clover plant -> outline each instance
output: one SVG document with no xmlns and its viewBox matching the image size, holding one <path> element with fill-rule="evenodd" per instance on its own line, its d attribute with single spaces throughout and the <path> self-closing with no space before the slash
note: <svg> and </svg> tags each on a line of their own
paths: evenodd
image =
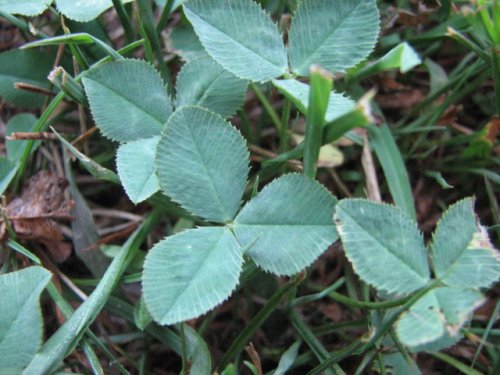
<svg viewBox="0 0 500 375">
<path fill-rule="evenodd" d="M 448 208 L 438 223 L 430 244 L 426 246 L 416 223 L 397 207 L 358 199 L 344 199 L 336 206 L 335 221 L 345 252 L 355 271 L 363 280 L 380 291 L 382 296 L 401 297 L 419 290 L 430 289 L 403 313 L 396 323 L 396 331 L 402 343 L 415 350 L 439 350 L 457 341 L 461 336 L 460 329 L 468 320 L 472 311 L 484 301 L 479 289 L 488 287 L 498 279 L 500 274 L 500 254 L 490 243 L 486 230 L 478 223 L 473 210 L 474 199 L 469 198 L 458 202 Z"/>
<path fill-rule="evenodd" d="M 77 77 L 71 77 L 59 66 L 50 77 L 60 91 L 39 121 L 29 115 L 12 119 L 9 129 L 43 130 L 49 115 L 65 97 L 88 107 L 101 134 L 119 145 L 116 154 L 117 175 L 97 164 L 56 133 L 64 146 L 80 160 L 84 168 L 102 180 L 121 183 L 133 204 L 143 202 L 160 192 L 196 219 L 200 226 L 173 234 L 152 246 L 143 264 L 142 297 L 135 312 L 136 324 L 145 330 L 151 318 L 161 325 L 171 325 L 199 317 L 226 300 L 237 287 L 245 262 L 251 262 L 271 274 L 290 277 L 306 269 L 339 237 L 346 256 L 359 278 L 376 290 L 381 312 L 372 315 L 373 332 L 367 343 L 403 344 L 413 351 L 437 351 L 457 342 L 474 309 L 485 300 L 480 289 L 491 286 L 500 276 L 500 257 L 474 213 L 474 197 L 458 201 L 445 211 L 428 246 L 418 228 L 408 182 L 390 188 L 398 206 L 357 199 L 338 200 L 315 179 L 319 147 L 346 135 L 362 144 L 352 128 L 365 126 L 376 139 L 372 144 L 380 154 L 398 149 L 386 126 L 376 127 L 367 96 L 357 102 L 333 90 L 333 75 L 343 74 L 350 83 L 383 70 L 398 68 L 404 73 L 422 62 L 408 43 L 401 43 L 372 64 L 362 63 L 375 47 L 381 25 L 376 0 L 300 0 L 286 32 L 287 44 L 273 19 L 254 0 L 155 1 L 160 6 L 181 7 L 190 25 L 175 29 L 170 36 L 170 47 L 185 60 L 172 88 L 161 57 L 156 59 L 161 71 L 145 60 L 127 58 L 93 35 L 83 32 L 51 37 L 38 33 L 40 40 L 30 43 L 23 48 L 68 44 L 85 70 Z M 69 319 L 42 347 L 39 296 L 51 279 L 48 271 L 38 266 L 0 276 L 0 294 L 15 302 L 0 305 L 0 369 L 25 374 L 54 372 L 79 341 L 92 356 L 86 340 L 93 337 L 86 331 L 106 302 L 143 239 L 157 219 L 155 210 L 122 248 L 92 294 L 73 315 L 70 307 L 65 310 Z M 242 107 L 249 84 L 258 97 L 262 86 L 273 87 L 307 117 L 305 142 L 269 162 L 268 166 L 304 156 L 304 173 L 286 173 L 249 195 L 249 152 L 245 138 L 227 119 Z M 5 100 L 31 108 L 39 107 L 43 101 L 35 95 L 11 89 L 17 78 L 49 90 L 45 75 L 53 60 L 44 52 L 22 49 L 0 54 L 0 89 Z M 0 0 L 1 13 L 37 16 L 53 4 L 63 16 L 76 21 L 90 21 L 113 5 L 123 12 L 122 1 L 101 1 L 73 2 L 62 0 L 16 1 Z M 173 339 L 171 347 L 192 359 L 192 373 L 210 374 L 211 368 L 207 346 L 192 327 L 181 325 L 186 348 Z M 17 174 L 24 172 L 32 144 L 7 145 L 8 157 L 0 159 L 2 193 Z M 89 65 L 78 47 L 90 43 L 107 57 Z M 311 374 L 330 368 L 339 359 L 316 350 L 322 362 Z M 152 62 L 152 46 L 158 41 L 144 28 L 146 54 Z M 399 354 L 390 359 L 400 367 L 412 364 Z M 290 365 L 284 355 L 276 373 L 285 373 Z M 386 158 L 379 156 L 386 171 L 396 164 Z M 295 358 L 299 347 L 294 344 L 287 353 Z M 385 335 L 393 326 L 397 336 Z M 287 133 L 277 123 L 280 137 Z M 30 252 L 12 245 L 26 256 Z M 142 13 L 146 2 L 138 1 Z M 355 349 L 364 350 L 362 340 Z"/>
</svg>

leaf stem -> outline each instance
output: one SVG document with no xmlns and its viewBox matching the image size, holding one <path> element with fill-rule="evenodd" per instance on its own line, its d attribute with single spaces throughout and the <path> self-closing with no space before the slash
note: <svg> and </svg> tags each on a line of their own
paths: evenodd
<svg viewBox="0 0 500 375">
<path fill-rule="evenodd" d="M 268 114 L 272 121 L 279 133 L 282 127 L 282 123 L 278 115 L 274 109 L 274 108 L 267 98 L 256 84 L 252 82 L 249 86 L 254 92 Z"/>
<path fill-rule="evenodd" d="M 127 43 L 131 43 L 134 39 L 135 35 L 133 25 L 131 20 L 125 9 L 124 5 L 122 0 L 112 0 L 113 4 L 121 23 L 124 30 Z"/>
<path fill-rule="evenodd" d="M 330 96 L 333 86 L 333 78 L 330 73 L 314 65 L 311 69 L 311 74 L 309 100 L 307 114 L 307 121 L 306 132 L 304 142 L 304 157 L 303 162 L 304 174 L 314 179 L 316 176 L 319 154 L 323 139 L 323 131 L 325 120 L 325 116 Z"/>
<path fill-rule="evenodd" d="M 161 14 L 160 18 L 156 27 L 157 33 L 161 33 L 161 32 L 166 25 L 169 17 L 172 11 L 173 6 L 174 4 L 174 0 L 168 0 Z"/>
<path fill-rule="evenodd" d="M 162 52 L 162 45 L 159 36 L 155 27 L 154 22 L 152 10 L 148 0 L 137 0 L 137 3 L 139 11 L 139 16 L 142 22 L 144 30 L 145 37 L 149 42 L 151 46 L 156 57 L 160 72 L 163 78 L 167 84 L 167 88 L 170 90 L 172 89 L 170 73 L 169 69 L 163 57 Z"/>
<path fill-rule="evenodd" d="M 492 47 L 491 55 L 492 69 L 495 94 L 496 112 L 497 116 L 500 116 L 500 45 Z"/>
<path fill-rule="evenodd" d="M 289 149 L 288 138 L 288 126 L 290 118 L 291 106 L 291 101 L 285 97 L 284 102 L 282 113 L 281 124 L 279 135 L 279 148 L 280 152 L 285 152 Z"/>
<path fill-rule="evenodd" d="M 321 366 L 324 362 L 329 354 L 328 352 L 318 340 L 310 329 L 300 318 L 297 312 L 291 310 L 290 315 L 291 321 L 293 326 L 315 355 L 319 361 Z M 336 364 L 332 363 L 322 368 L 329 374 L 344 374 L 343 370 Z M 330 370 L 329 367 L 333 367 Z"/>
<path fill-rule="evenodd" d="M 241 352 L 258 329 L 274 311 L 276 307 L 283 297 L 285 295 L 296 287 L 298 281 L 294 281 L 286 284 L 277 290 L 268 301 L 243 330 L 233 342 L 219 363 L 216 369 L 224 369 L 233 359 L 236 356 Z"/>
</svg>

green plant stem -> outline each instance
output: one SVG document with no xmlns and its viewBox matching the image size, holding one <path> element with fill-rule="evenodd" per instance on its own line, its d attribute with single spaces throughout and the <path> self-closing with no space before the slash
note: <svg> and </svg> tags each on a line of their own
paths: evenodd
<svg viewBox="0 0 500 375">
<path fill-rule="evenodd" d="M 187 373 L 187 367 L 188 363 L 187 354 L 186 339 L 184 329 L 184 325 L 181 323 L 179 326 L 180 337 L 181 341 L 181 356 L 182 366 L 181 370 L 180 375 L 186 375 Z"/>
<path fill-rule="evenodd" d="M 423 296 L 428 292 L 433 289 L 440 285 L 440 281 L 434 281 L 424 288 L 418 291 L 410 297 L 408 301 L 396 311 L 392 314 L 390 318 L 385 321 L 380 329 L 377 329 L 370 339 L 367 343 L 363 345 L 359 352 L 363 353 L 372 348 L 377 342 L 392 326 L 403 312 L 407 310 L 416 302 Z"/>
<path fill-rule="evenodd" d="M 476 361 L 483 348 L 495 322 L 497 319 L 498 314 L 500 311 L 500 302 L 499 300 L 496 304 L 492 314 L 485 329 L 482 337 L 481 342 L 477 349 L 472 361 L 471 365 L 471 369 L 475 367 Z"/>
<path fill-rule="evenodd" d="M 448 27 L 446 35 L 450 37 L 463 46 L 467 49 L 475 53 L 484 60 L 488 62 L 489 58 L 488 54 L 484 50 L 462 34 L 450 27 Z"/>
<path fill-rule="evenodd" d="M 365 370 L 367 366 L 371 363 L 377 354 L 379 352 L 376 350 L 372 350 L 364 355 L 362 361 L 361 361 L 353 375 L 361 375 L 365 373 Z"/>
<path fill-rule="evenodd" d="M 319 336 L 339 331 L 353 329 L 359 330 L 360 328 L 364 328 L 368 325 L 368 321 L 366 318 L 338 323 L 331 323 L 320 326 L 312 329 L 315 335 Z"/>
<path fill-rule="evenodd" d="M 328 287 L 317 293 L 312 294 L 300 297 L 295 299 L 290 303 L 290 307 L 294 307 L 303 304 L 318 300 L 324 297 L 330 295 L 328 294 L 339 288 L 344 284 L 344 278 L 341 278 Z"/>
<path fill-rule="evenodd" d="M 181 355 L 181 344 L 179 336 L 167 327 L 157 325 L 156 323 L 152 322 L 146 327 L 144 331 L 172 349 L 176 354 Z M 134 307 L 128 303 L 114 296 L 110 296 L 107 301 L 105 306 L 106 310 L 117 316 L 122 318 L 134 325 L 135 324 L 133 311 Z"/>
<path fill-rule="evenodd" d="M 68 43 L 69 47 L 74 58 L 79 65 L 83 70 L 87 70 L 89 68 L 89 64 L 82 51 L 78 45 L 73 43 Z M 61 15 L 61 24 L 65 35 L 70 35 L 71 31 L 69 29 L 65 24 L 63 15 L 62 17 Z M 44 40 L 39 41 L 43 43 Z M 49 38 L 47 39 L 51 39 L 53 38 Z"/>
<path fill-rule="evenodd" d="M 91 339 L 99 348 L 118 368 L 122 374 L 129 374 L 128 372 L 110 352 L 101 341 L 97 338 L 93 332 L 90 329 L 85 332 L 86 337 L 82 337 L 82 346 L 91 366 L 93 369 L 95 374 L 104 374 L 98 358 L 90 342 Z M 74 311 L 69 302 L 65 300 L 56 287 L 52 280 L 46 288 L 50 296 L 62 313 L 66 319 L 70 318 Z M 15 233 L 10 235 L 11 239 L 8 240 L 7 245 L 11 248 L 27 257 L 36 264 L 43 267 L 43 265 L 40 259 L 30 251 L 15 241 Z"/>
<path fill-rule="evenodd" d="M 332 75 L 318 67 L 312 66 L 311 72 L 309 100 L 307 114 L 307 122 L 304 142 L 304 149 L 303 170 L 304 174 L 314 179 L 316 176 L 318 160 L 320 151 L 323 141 L 323 132 L 326 113 L 330 96 L 333 86 L 333 80 Z"/>
<path fill-rule="evenodd" d="M 375 309 L 375 310 L 386 309 L 400 306 L 406 303 L 411 297 L 408 297 L 390 301 L 376 302 L 371 302 L 355 300 L 345 296 L 332 290 L 327 295 L 336 301 L 346 305 L 358 308 Z"/>
<path fill-rule="evenodd" d="M 382 354 L 379 352 L 377 352 L 377 356 L 376 354 L 379 369 L 380 373 L 380 375 L 385 375 L 387 374 L 383 358 Z"/>
<path fill-rule="evenodd" d="M 27 34 L 32 35 L 38 38 L 46 38 L 50 36 L 42 32 L 37 29 L 35 34 L 34 35 L 30 29 L 30 24 L 27 22 L 6 12 L 0 11 L 0 16 L 10 22 L 18 28 L 23 32 Z"/>
<path fill-rule="evenodd" d="M 495 231 L 498 241 L 500 241 L 500 209 L 497 197 L 496 198 L 495 192 L 491 183 L 489 179 L 484 175 L 483 177 L 488 198 L 491 210 L 493 221 L 495 225 Z"/>
<path fill-rule="evenodd" d="M 267 98 L 256 84 L 252 82 L 249 86 L 256 95 L 259 100 L 275 126 L 278 132 L 279 133 L 282 127 L 282 123 L 278 115 L 274 109 L 274 108 Z"/>
<path fill-rule="evenodd" d="M 64 92 L 61 91 L 54 97 L 40 117 L 34 125 L 33 132 L 39 132 L 44 131 L 46 127 L 49 119 L 52 114 L 55 110 L 62 102 L 66 96 Z M 25 173 L 28 159 L 30 155 L 31 150 L 35 142 L 33 140 L 29 140 L 26 144 L 24 151 L 20 159 L 19 168 L 14 185 L 16 190 L 20 185 L 20 183 Z"/>
<path fill-rule="evenodd" d="M 330 122 L 326 124 L 323 129 L 322 145 L 333 142 L 345 134 L 350 139 L 359 144 L 361 144 L 359 137 L 355 136 L 351 133 L 346 133 L 356 127 L 364 127 L 374 122 L 367 103 L 365 101 L 361 100 L 355 108 Z M 263 162 L 264 169 L 278 163 L 283 163 L 292 159 L 298 159 L 304 155 L 305 148 L 304 141 L 298 145 L 298 146 L 291 150 L 281 154 L 274 158 Z"/>
<path fill-rule="evenodd" d="M 497 116 L 500 116 L 500 46 L 493 46 L 491 53 L 491 58 L 493 78 L 495 93 L 496 112 Z"/>
<path fill-rule="evenodd" d="M 216 369 L 224 369 L 244 348 L 254 334 L 273 312 L 278 304 L 285 295 L 296 287 L 298 281 L 294 281 L 288 283 L 277 290 L 268 301 L 243 330 L 233 342 L 221 360 Z"/>
<path fill-rule="evenodd" d="M 90 325 L 95 319 L 105 304 L 115 287 L 118 283 L 123 273 L 134 257 L 140 245 L 158 219 L 158 211 L 153 211 L 153 213 L 145 219 L 142 225 L 129 238 L 108 268 L 97 287 L 88 298 L 42 347 L 25 370 L 23 375 L 36 375 L 53 371 L 66 356 L 75 348 Z"/>
<path fill-rule="evenodd" d="M 162 50 L 162 44 L 154 24 L 153 14 L 150 2 L 147 0 L 137 0 L 137 3 L 139 12 L 139 16 L 144 29 L 145 34 L 144 36 L 149 42 L 151 46 L 156 57 L 160 72 L 167 85 L 168 90 L 172 90 L 171 78 L 169 69 L 163 57 Z"/>
<path fill-rule="evenodd" d="M 288 138 L 288 126 L 290 118 L 291 108 L 291 101 L 285 97 L 284 102 L 282 114 L 280 131 L 279 138 L 279 152 L 285 152 L 289 149 Z"/>
<path fill-rule="evenodd" d="M 112 0 L 115 9 L 117 13 L 118 18 L 119 18 L 125 33 L 125 37 L 127 42 L 127 44 L 133 42 L 135 37 L 134 28 L 131 20 L 124 7 L 122 0 Z"/>
<path fill-rule="evenodd" d="M 310 371 L 307 375 L 313 375 L 318 374 L 327 368 L 333 363 L 335 363 L 352 354 L 362 354 L 372 349 L 377 343 L 391 328 L 401 314 L 407 310 L 426 293 L 439 285 L 439 281 L 434 281 L 424 288 L 418 291 L 410 297 L 408 301 L 396 311 L 384 322 L 380 328 L 377 328 L 375 332 L 371 334 L 369 341 L 365 344 L 360 340 L 355 341 L 346 348 L 341 351 L 334 353 L 327 359 L 317 367 Z"/>
<path fill-rule="evenodd" d="M 464 78 L 474 77 L 481 71 L 485 69 L 487 65 L 482 59 L 477 59 L 473 62 L 469 61 L 476 56 L 472 53 L 462 60 L 468 64 L 460 64 L 450 75 L 448 80 L 445 84 L 435 91 L 433 92 L 399 121 L 395 125 L 396 128 L 401 128 L 398 133 L 410 132 L 412 129 L 420 127 L 424 124 L 428 124 L 429 122 L 428 116 L 420 116 L 410 124 L 408 124 L 408 120 L 413 117 L 427 107 L 444 93 L 449 90 L 454 89 L 456 85 L 460 85 Z M 407 129 L 410 125 L 411 129 Z"/>
<path fill-rule="evenodd" d="M 350 344 L 343 349 L 332 353 L 318 366 L 309 371 L 306 375 L 315 375 L 321 373 L 329 367 L 335 365 L 342 360 L 354 354 L 356 351 L 363 343 L 359 340 L 355 340 Z"/>
<path fill-rule="evenodd" d="M 409 178 L 403 158 L 390 129 L 388 125 L 385 123 L 378 127 L 373 125 L 368 128 L 370 139 L 370 145 L 375 152 L 381 165 L 392 196 L 396 204 L 412 218 L 415 219 L 416 215 L 415 205 L 409 180 Z"/>
<path fill-rule="evenodd" d="M 315 336 L 310 329 L 302 320 L 299 316 L 298 313 L 291 309 L 290 314 L 290 318 L 293 326 L 300 336 L 306 343 L 312 351 L 320 363 L 321 364 L 328 357 L 329 353 Z M 335 374 L 343 374 L 342 370 L 337 364 L 333 364 L 324 368 L 328 374 L 334 373 Z M 330 369 L 327 367 L 333 367 Z"/>
<path fill-rule="evenodd" d="M 483 374 L 479 372 L 459 361 L 452 357 L 447 354 L 439 352 L 429 352 L 428 354 L 452 366 L 459 371 L 464 374 L 469 375 L 480 375 Z"/>
<path fill-rule="evenodd" d="M 168 0 L 162 12 L 157 25 L 156 27 L 157 33 L 159 33 L 160 34 L 163 29 L 166 25 L 169 17 L 172 11 L 174 0 Z"/>
</svg>

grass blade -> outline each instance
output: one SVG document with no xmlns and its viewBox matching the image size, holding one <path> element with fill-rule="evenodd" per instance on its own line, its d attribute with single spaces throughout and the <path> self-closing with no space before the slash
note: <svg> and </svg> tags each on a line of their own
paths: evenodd
<svg viewBox="0 0 500 375">
<path fill-rule="evenodd" d="M 371 141 L 370 143 L 378 158 L 381 165 L 391 193 L 393 198 L 394 202 L 412 218 L 416 218 L 416 214 L 411 187 L 410 188 L 409 177 L 402 156 L 387 124 L 382 124 L 380 127 L 372 126 L 368 128 Z"/>
<path fill-rule="evenodd" d="M 23 375 L 36 375 L 53 371 L 60 363 L 76 346 L 89 326 L 95 319 L 104 306 L 108 298 L 135 254 L 139 245 L 147 234 L 151 226 L 156 220 L 157 215 L 153 213 L 133 235 L 131 235 L 111 264 L 93 293 L 89 297 L 74 313 L 43 346 L 34 358 L 28 367 L 24 370 Z"/>
</svg>

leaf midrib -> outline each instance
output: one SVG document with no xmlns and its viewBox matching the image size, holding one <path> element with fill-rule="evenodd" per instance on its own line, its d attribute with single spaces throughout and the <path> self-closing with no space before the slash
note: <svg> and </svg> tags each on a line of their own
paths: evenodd
<svg viewBox="0 0 500 375">
<path fill-rule="evenodd" d="M 202 166 L 206 174 L 209 178 L 210 184 L 215 194 L 214 194 L 218 202 L 218 206 L 223 217 L 223 220 L 226 220 L 226 213 L 229 217 L 230 220 L 231 218 L 229 214 L 228 215 L 229 209 L 225 204 L 221 196 L 219 196 L 219 191 L 215 183 L 215 179 L 209 171 L 205 160 L 201 151 L 199 147 L 198 142 L 194 141 L 196 138 L 193 130 L 191 126 L 187 126 L 194 144 Z"/>
</svg>

